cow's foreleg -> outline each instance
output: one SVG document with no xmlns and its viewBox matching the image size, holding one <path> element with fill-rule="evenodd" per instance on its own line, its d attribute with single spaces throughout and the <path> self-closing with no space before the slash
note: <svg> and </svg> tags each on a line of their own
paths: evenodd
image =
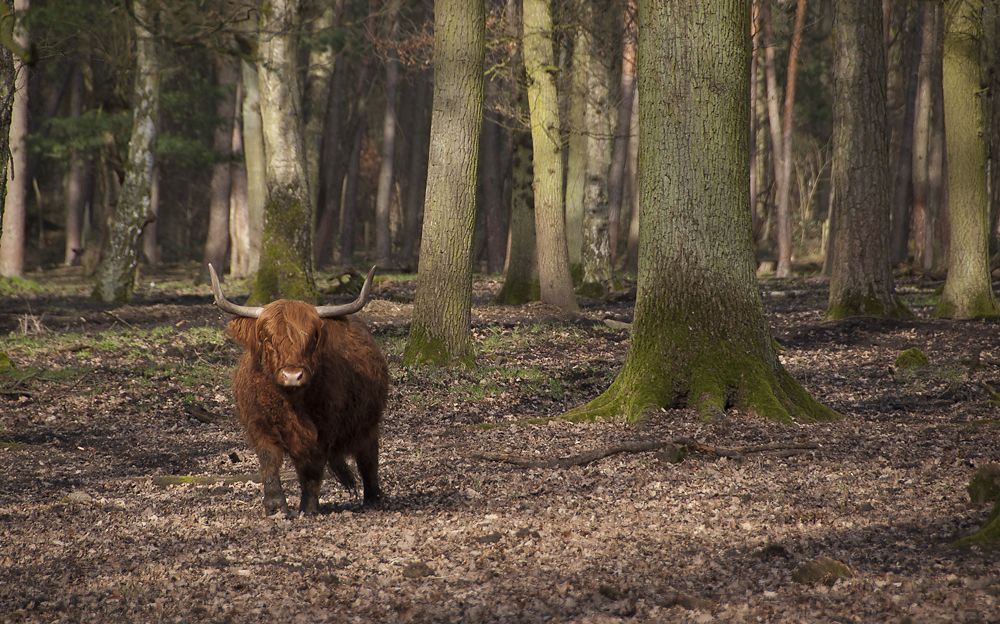
<svg viewBox="0 0 1000 624">
<path fill-rule="evenodd" d="M 280 449 L 273 447 L 256 449 L 260 465 L 260 470 L 264 491 L 264 503 L 265 515 L 269 516 L 280 511 L 287 516 L 291 515 L 288 508 L 287 501 L 280 482 L 280 470 L 283 460 L 283 455 Z"/>
<path fill-rule="evenodd" d="M 301 465 L 297 463 L 296 468 L 301 489 L 301 498 L 299 511 L 303 514 L 308 515 L 315 515 L 318 511 L 318 499 L 321 487 L 323 477 L 324 463 L 321 458 L 317 461 L 310 461 Z"/>
</svg>

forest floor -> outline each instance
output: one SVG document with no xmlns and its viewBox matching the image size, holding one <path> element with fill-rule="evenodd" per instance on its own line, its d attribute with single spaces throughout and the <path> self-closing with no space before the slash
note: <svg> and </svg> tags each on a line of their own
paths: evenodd
<svg viewBox="0 0 1000 624">
<path fill-rule="evenodd" d="M 813 395 L 845 416 L 841 422 L 782 426 L 734 410 L 710 422 L 683 408 L 651 414 L 641 425 L 568 423 L 557 416 L 601 393 L 614 377 L 628 348 L 632 301 L 584 300 L 578 316 L 537 304 L 506 308 L 488 304 L 500 282 L 476 278 L 472 329 L 480 350 L 477 370 L 408 369 L 399 365 L 412 307 L 413 281 L 383 280 L 363 316 L 390 360 L 391 389 L 382 438 L 383 509 L 370 510 L 330 480 L 325 483 L 318 517 L 264 517 L 254 455 L 243 440 L 229 389 L 239 349 L 225 333 L 226 316 L 214 309 L 207 287 L 189 287 L 193 270 L 144 274 L 145 288 L 133 305 L 113 307 L 90 302 L 87 287 L 72 273 L 37 276 L 45 292 L 33 297 L 0 297 L 0 346 L 15 368 L 0 375 L 0 622 L 1000 622 L 1000 549 L 952 548 L 952 541 L 977 531 L 990 509 L 970 503 L 965 487 L 977 467 L 1000 460 L 1000 417 L 987 388 L 1000 389 L 998 322 L 929 319 L 936 283 L 902 278 L 898 287 L 917 318 L 900 322 L 863 318 L 825 323 L 826 282 L 817 278 L 761 281 L 766 311 L 785 366 Z M 828 584 L 795 582 L 793 572 L 822 556 L 848 565 L 854 575 Z M 911 370 L 896 369 L 895 357 L 913 346 L 925 352 L 930 365 Z M 629 453 L 635 443 L 683 443 L 697 440 L 679 462 L 670 448 Z M 561 467 L 547 461 L 625 449 L 580 465 Z M 293 478 L 285 485 L 292 505 L 297 503 L 298 487 Z M 239 283 L 226 288 L 239 300 Z"/>
</svg>

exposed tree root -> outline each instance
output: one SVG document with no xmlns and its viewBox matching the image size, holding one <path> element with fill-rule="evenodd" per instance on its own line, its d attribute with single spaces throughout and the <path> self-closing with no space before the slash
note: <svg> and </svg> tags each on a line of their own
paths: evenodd
<svg viewBox="0 0 1000 624">
<path fill-rule="evenodd" d="M 490 454 L 474 455 L 473 459 L 511 464 L 524 469 L 541 468 L 565 468 L 585 465 L 612 455 L 623 453 L 639 453 L 662 450 L 667 450 L 667 459 L 674 463 L 678 462 L 690 451 L 730 458 L 739 458 L 748 454 L 768 452 L 776 452 L 782 456 L 789 456 L 816 449 L 818 445 L 810 443 L 800 444 L 775 443 L 759 446 L 731 449 L 709 446 L 687 437 L 682 437 L 669 441 L 657 441 L 629 442 L 619 445 L 596 450 L 564 458 L 535 461 L 518 458 L 508 454 Z"/>
</svg>

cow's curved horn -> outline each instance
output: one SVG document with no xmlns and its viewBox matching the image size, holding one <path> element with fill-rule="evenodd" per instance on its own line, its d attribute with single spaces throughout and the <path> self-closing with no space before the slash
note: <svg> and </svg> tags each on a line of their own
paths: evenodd
<svg viewBox="0 0 1000 624">
<path fill-rule="evenodd" d="M 321 318 L 330 318 L 348 315 L 359 311 L 365 306 L 368 301 L 377 265 L 374 265 L 368 273 L 360 294 L 358 298 L 352 303 L 340 305 L 336 305 L 316 306 L 316 311 Z"/>
<path fill-rule="evenodd" d="M 259 318 L 263 310 L 263 307 L 254 307 L 237 305 L 227 300 L 223 294 L 217 274 L 211 263 L 208 265 L 216 307 L 223 311 L 240 317 L 255 318 Z"/>
</svg>

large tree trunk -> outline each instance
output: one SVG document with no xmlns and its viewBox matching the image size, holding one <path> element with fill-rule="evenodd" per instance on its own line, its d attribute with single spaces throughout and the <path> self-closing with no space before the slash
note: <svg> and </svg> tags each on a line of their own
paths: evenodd
<svg viewBox="0 0 1000 624">
<path fill-rule="evenodd" d="M 28 64 L 18 57 L 15 61 L 16 81 L 9 130 L 9 150 L 11 163 L 6 172 L 6 195 L 3 202 L 2 233 L 0 233 L 0 277 L 22 277 L 24 273 L 24 262 L 27 186 L 27 155 L 25 141 L 28 131 Z M 22 47 L 28 47 L 27 34 L 19 24 L 15 30 L 14 39 Z M 15 0 L 14 8 L 20 14 L 30 6 L 28 0 Z"/>
<path fill-rule="evenodd" d="M 493 302 L 508 305 L 519 305 L 539 298 L 538 271 L 536 256 L 536 248 L 533 187 L 531 133 L 529 129 L 518 127 L 513 133 L 511 216 L 508 260 L 504 284 Z M 527 112 L 526 93 L 518 96 L 523 112 Z"/>
<path fill-rule="evenodd" d="M 392 243 L 391 204 L 394 175 L 394 160 L 396 139 L 397 98 L 400 65 L 397 51 L 390 48 L 386 64 L 386 75 L 384 91 L 385 98 L 380 169 L 378 179 L 375 215 L 376 263 L 382 266 L 389 266 L 391 262 Z M 399 8 L 399 1 L 390 3 L 386 17 L 389 23 L 389 44 L 391 47 L 398 37 L 399 24 L 397 16 Z"/>
<path fill-rule="evenodd" d="M 476 176 L 483 104 L 485 45 L 485 12 L 483 3 L 464 0 L 438 0 L 435 5 L 434 78 L 434 100 L 425 209 L 418 272 L 420 276 L 414 302 L 413 318 L 402 361 L 408 364 L 448 364 L 456 362 L 471 366 L 474 362 L 471 328 L 472 265 L 471 249 L 475 222 Z"/>
<path fill-rule="evenodd" d="M 577 310 L 569 264 L 563 206 L 563 171 L 559 113 L 555 82 L 551 70 L 555 64 L 552 40 L 552 23 L 549 0 L 523 0 L 523 53 L 528 82 L 528 98 L 532 130 L 536 240 L 540 282 L 541 300 L 566 310 Z"/>
<path fill-rule="evenodd" d="M 748 188 L 748 135 L 749 3 L 744 0 L 712 0 L 668 5 L 650 0 L 640 0 L 638 67 L 640 154 L 641 251 L 632 339 L 623 367 L 610 388 L 593 402 L 566 415 L 575 419 L 610 418 L 636 422 L 647 410 L 685 406 L 696 408 L 704 416 L 718 414 L 731 405 L 743 412 L 783 422 L 836 418 L 837 414 L 817 403 L 784 369 L 774 349 L 755 277 Z"/>
<path fill-rule="evenodd" d="M 833 37 L 834 61 L 833 90 L 834 116 L 832 188 L 835 195 L 833 250 L 833 262 L 827 318 L 842 318 L 859 315 L 887 317 L 908 316 L 908 311 L 896 297 L 889 258 L 889 217 L 888 130 L 886 126 L 886 59 L 883 49 L 882 8 L 876 3 L 837 2 L 835 6 Z"/>
<path fill-rule="evenodd" d="M 208 265 L 213 264 L 221 278 L 225 276 L 223 271 L 229 244 L 229 235 L 230 195 L 232 183 L 231 172 L 232 167 L 230 157 L 232 150 L 236 94 L 235 87 L 238 76 L 237 61 L 233 57 L 215 52 L 215 79 L 223 95 L 218 102 L 216 113 L 220 121 L 219 125 L 215 128 L 213 138 L 213 148 L 221 160 L 214 164 L 210 183 L 209 206 L 209 224 L 200 273 L 196 283 L 209 283 Z"/>
<path fill-rule="evenodd" d="M 105 302 L 126 302 L 131 300 L 137 267 L 139 239 L 144 227 L 153 217 L 151 210 L 151 188 L 154 170 L 157 135 L 157 120 L 159 112 L 160 73 L 157 45 L 145 24 L 155 23 L 155 16 L 142 0 L 135 0 L 132 5 L 137 22 L 135 26 L 137 53 L 137 76 L 128 161 L 121 190 L 108 226 L 108 232 L 97 273 L 93 298 Z"/>
<path fill-rule="evenodd" d="M 317 302 L 319 297 L 312 275 L 312 234 L 313 214 L 302 148 L 303 144 L 298 114 L 300 92 L 297 65 L 298 52 L 299 0 L 271 0 L 269 11 L 261 24 L 261 32 L 270 34 L 263 38 L 259 47 L 258 80 L 266 166 L 267 199 L 264 208 L 264 238 L 259 267 L 255 276 L 249 301 L 249 305 L 262 305 L 280 298 Z"/>
<path fill-rule="evenodd" d="M 983 109 L 980 93 L 980 48 L 982 0 L 950 0 L 946 6 L 947 23 L 945 29 L 943 67 L 945 120 L 947 137 L 948 205 L 951 232 L 947 277 L 940 302 L 933 311 L 934 317 L 965 318 L 995 316 L 1000 312 L 991 284 L 988 262 L 988 214 L 985 165 L 986 161 Z"/>
</svg>

